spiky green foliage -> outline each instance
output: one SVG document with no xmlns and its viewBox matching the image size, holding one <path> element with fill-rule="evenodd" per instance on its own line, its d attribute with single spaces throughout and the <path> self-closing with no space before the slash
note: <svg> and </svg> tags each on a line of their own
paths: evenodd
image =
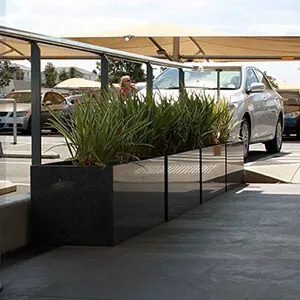
<svg viewBox="0 0 300 300">
<path fill-rule="evenodd" d="M 184 93 L 176 102 L 174 99 L 161 96 L 155 97 L 143 97 L 135 95 L 124 98 L 119 93 L 102 93 L 101 98 L 86 98 L 77 106 L 73 106 L 70 112 L 65 115 L 49 110 L 54 118 L 51 122 L 53 127 L 63 135 L 72 157 L 73 162 L 82 165 L 99 165 L 103 166 L 118 163 L 126 162 L 147 157 L 155 157 L 167 154 L 172 154 L 182 150 L 195 149 L 210 144 L 213 136 L 218 136 L 220 141 L 225 142 L 228 138 L 234 113 L 229 108 L 227 101 L 223 100 L 216 101 L 211 97 L 194 93 L 190 94 Z"/>
</svg>

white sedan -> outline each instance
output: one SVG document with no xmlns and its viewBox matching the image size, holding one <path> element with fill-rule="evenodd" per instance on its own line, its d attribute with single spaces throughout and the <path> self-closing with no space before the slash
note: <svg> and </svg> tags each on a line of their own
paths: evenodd
<svg viewBox="0 0 300 300">
<path fill-rule="evenodd" d="M 240 125 L 235 130 L 233 136 L 239 136 L 244 142 L 244 156 L 248 157 L 249 145 L 253 143 L 264 143 L 267 152 L 272 153 L 280 152 L 282 145 L 282 134 L 284 126 L 283 109 L 283 99 L 272 86 L 264 74 L 257 68 L 249 65 L 241 64 L 220 63 L 220 64 L 207 63 L 199 65 L 197 70 L 184 70 L 185 82 L 185 87 L 188 92 L 199 92 L 216 96 L 218 92 L 221 98 L 226 98 L 231 106 L 236 108 L 236 121 L 240 121 Z M 174 98 L 178 98 L 179 92 L 179 73 L 178 69 L 167 69 L 156 78 L 153 83 L 153 93 Z M 146 92 L 144 88 L 140 93 L 145 95 Z"/>
</svg>

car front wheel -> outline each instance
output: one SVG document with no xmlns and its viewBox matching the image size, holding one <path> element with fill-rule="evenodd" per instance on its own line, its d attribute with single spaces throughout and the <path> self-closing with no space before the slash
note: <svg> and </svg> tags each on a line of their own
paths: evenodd
<svg viewBox="0 0 300 300">
<path fill-rule="evenodd" d="M 243 142 L 244 148 L 244 158 L 247 158 L 249 153 L 250 139 L 250 128 L 248 120 L 245 117 L 242 122 L 240 133 L 240 138 Z"/>
<path fill-rule="evenodd" d="M 282 123 L 280 119 L 278 119 L 276 129 L 275 135 L 273 139 L 273 140 L 270 141 L 266 143 L 265 144 L 266 151 L 269 153 L 277 153 L 281 151 L 282 145 Z"/>
</svg>

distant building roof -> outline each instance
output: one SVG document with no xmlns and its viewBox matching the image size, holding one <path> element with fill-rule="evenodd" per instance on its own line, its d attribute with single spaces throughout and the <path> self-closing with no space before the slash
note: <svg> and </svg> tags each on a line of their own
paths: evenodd
<svg viewBox="0 0 300 300">
<path fill-rule="evenodd" d="M 74 67 L 77 71 L 83 74 L 88 75 L 95 75 L 95 74 L 87 70 L 80 68 Z M 66 72 L 70 72 L 69 71 L 71 67 L 57 67 L 56 70 L 57 68 L 58 72 L 62 72 L 60 71 L 65 70 Z"/>
<path fill-rule="evenodd" d="M 11 63 L 10 66 L 10 67 L 17 68 L 18 67 L 24 71 L 29 71 L 32 69 L 30 68 L 20 64 L 15 63 Z"/>
</svg>

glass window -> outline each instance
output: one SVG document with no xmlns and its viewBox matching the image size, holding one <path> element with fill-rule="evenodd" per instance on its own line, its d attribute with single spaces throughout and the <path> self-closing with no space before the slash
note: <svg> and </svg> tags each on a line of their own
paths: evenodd
<svg viewBox="0 0 300 300">
<path fill-rule="evenodd" d="M 255 75 L 254 71 L 252 69 L 248 69 L 246 72 L 246 90 L 250 90 L 250 88 L 252 83 L 258 83 L 258 80 L 256 76 Z"/>
<path fill-rule="evenodd" d="M 65 99 L 61 95 L 56 93 L 52 93 L 53 97 L 54 101 L 53 99 L 53 104 L 61 104 L 65 103 Z"/>
<path fill-rule="evenodd" d="M 254 71 L 257 77 L 259 82 L 265 84 L 266 88 L 268 89 L 272 89 L 268 81 L 264 75 L 264 74 L 259 71 L 256 68 Z"/>
<path fill-rule="evenodd" d="M 217 89 L 217 81 L 218 71 L 214 70 L 204 70 L 198 71 L 189 70 L 184 72 L 185 80 L 185 88 L 190 88 Z M 159 89 L 179 89 L 179 73 L 178 69 L 168 69 L 157 77 L 153 84 L 153 87 Z M 220 89 L 239 89 L 241 82 L 241 73 L 240 69 L 234 70 L 227 69 L 220 71 Z"/>
<path fill-rule="evenodd" d="M 13 92 L 8 94 L 3 98 L 8 99 L 15 99 L 17 103 L 31 103 L 31 93 L 29 92 Z"/>
<path fill-rule="evenodd" d="M 43 100 L 43 103 L 45 103 L 49 101 L 52 103 L 53 103 L 53 98 L 52 93 L 46 93 Z"/>
</svg>

